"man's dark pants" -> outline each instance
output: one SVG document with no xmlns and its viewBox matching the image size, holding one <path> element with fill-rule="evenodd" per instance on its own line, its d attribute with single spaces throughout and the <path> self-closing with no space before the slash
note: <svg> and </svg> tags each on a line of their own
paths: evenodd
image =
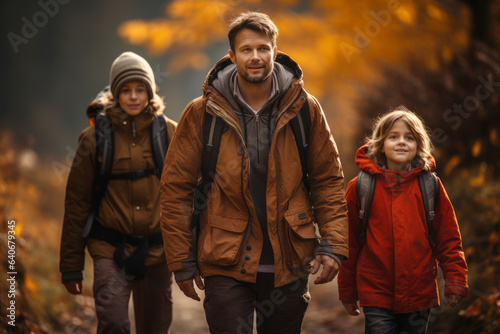
<svg viewBox="0 0 500 334">
<path fill-rule="evenodd" d="M 213 276 L 205 278 L 205 295 L 204 306 L 208 325 L 212 334 L 251 334 L 254 321 L 254 309 L 257 315 L 256 322 L 258 334 L 285 334 L 300 333 L 303 319 L 310 299 L 307 276 L 281 287 L 274 288 L 274 273 L 258 273 L 256 283 L 241 282 L 229 277 Z"/>
</svg>

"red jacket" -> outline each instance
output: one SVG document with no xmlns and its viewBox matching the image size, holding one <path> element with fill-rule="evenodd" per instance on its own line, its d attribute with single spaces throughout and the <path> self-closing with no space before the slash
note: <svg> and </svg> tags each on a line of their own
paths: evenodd
<svg viewBox="0 0 500 334">
<path fill-rule="evenodd" d="M 350 302 L 359 300 L 362 307 L 378 307 L 391 310 L 396 313 L 408 313 L 439 306 L 439 296 L 437 282 L 437 263 L 441 267 L 445 280 L 445 294 L 468 295 L 467 274 L 467 267 L 461 241 L 461 237 L 453 207 L 439 178 L 439 196 L 431 232 L 436 248 L 434 255 L 427 239 L 428 230 L 425 216 L 425 212 L 416 176 L 421 172 L 421 166 L 405 172 L 396 172 L 382 168 L 367 157 L 364 146 L 357 151 L 356 162 L 361 169 L 377 176 L 377 181 L 366 233 L 366 242 L 360 250 L 359 243 L 360 227 L 358 198 L 356 192 L 356 177 L 348 184 L 346 195 L 348 205 L 350 254 L 348 260 L 344 261 L 338 277 L 339 297 L 342 301 Z"/>
</svg>

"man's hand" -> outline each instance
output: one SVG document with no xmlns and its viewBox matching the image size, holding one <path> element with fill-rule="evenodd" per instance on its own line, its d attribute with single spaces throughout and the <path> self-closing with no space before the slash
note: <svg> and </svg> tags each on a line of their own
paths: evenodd
<svg viewBox="0 0 500 334">
<path fill-rule="evenodd" d="M 82 281 L 73 281 L 64 283 L 66 289 L 69 293 L 74 295 L 81 294 L 82 294 Z"/>
<path fill-rule="evenodd" d="M 329 282 L 333 280 L 337 274 L 339 269 L 339 264 L 334 259 L 327 255 L 316 255 L 313 267 L 311 271 L 313 275 L 317 273 L 319 269 L 321 264 L 323 265 L 323 270 L 320 276 L 314 282 L 314 284 L 323 284 Z"/>
<path fill-rule="evenodd" d="M 342 303 L 344 307 L 348 313 L 349 314 L 353 316 L 358 316 L 360 313 L 359 307 L 357 301 L 347 302 L 342 301 Z"/>
<path fill-rule="evenodd" d="M 188 297 L 193 299 L 197 301 L 201 301 L 194 287 L 193 280 L 195 281 L 197 286 L 200 290 L 204 290 L 204 285 L 197 269 L 192 279 L 180 281 L 176 281 L 181 291 Z"/>
<path fill-rule="evenodd" d="M 449 295 L 445 295 L 446 300 L 449 305 L 453 307 L 459 302 L 462 300 L 463 296 L 455 294 L 447 294 Z"/>
</svg>

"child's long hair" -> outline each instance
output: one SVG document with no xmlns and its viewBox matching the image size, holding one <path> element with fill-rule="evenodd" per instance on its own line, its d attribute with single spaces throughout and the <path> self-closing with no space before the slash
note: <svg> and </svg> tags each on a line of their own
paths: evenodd
<svg viewBox="0 0 500 334">
<path fill-rule="evenodd" d="M 371 137 L 367 138 L 367 140 L 370 144 L 367 152 L 367 156 L 380 166 L 384 166 L 387 162 L 385 154 L 382 151 L 384 143 L 389 131 L 397 120 L 403 120 L 407 125 L 415 138 L 417 142 L 417 150 L 416 155 L 411 164 L 415 166 L 421 165 L 424 170 L 430 170 L 432 166 L 430 159 L 433 148 L 430 138 L 421 118 L 404 106 L 400 105 L 377 119 L 375 123 Z"/>
</svg>

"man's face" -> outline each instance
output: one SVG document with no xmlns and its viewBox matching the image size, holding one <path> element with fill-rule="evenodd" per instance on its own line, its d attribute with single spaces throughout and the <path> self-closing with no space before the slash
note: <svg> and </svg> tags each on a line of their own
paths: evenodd
<svg viewBox="0 0 500 334">
<path fill-rule="evenodd" d="M 229 54 L 231 59 L 237 66 L 238 75 L 243 79 L 249 83 L 256 84 L 260 84 L 267 80 L 271 75 L 277 53 L 277 47 L 272 45 L 272 40 L 264 33 L 258 32 L 248 29 L 244 29 L 236 33 L 234 47 L 236 51 L 229 50 Z"/>
</svg>

